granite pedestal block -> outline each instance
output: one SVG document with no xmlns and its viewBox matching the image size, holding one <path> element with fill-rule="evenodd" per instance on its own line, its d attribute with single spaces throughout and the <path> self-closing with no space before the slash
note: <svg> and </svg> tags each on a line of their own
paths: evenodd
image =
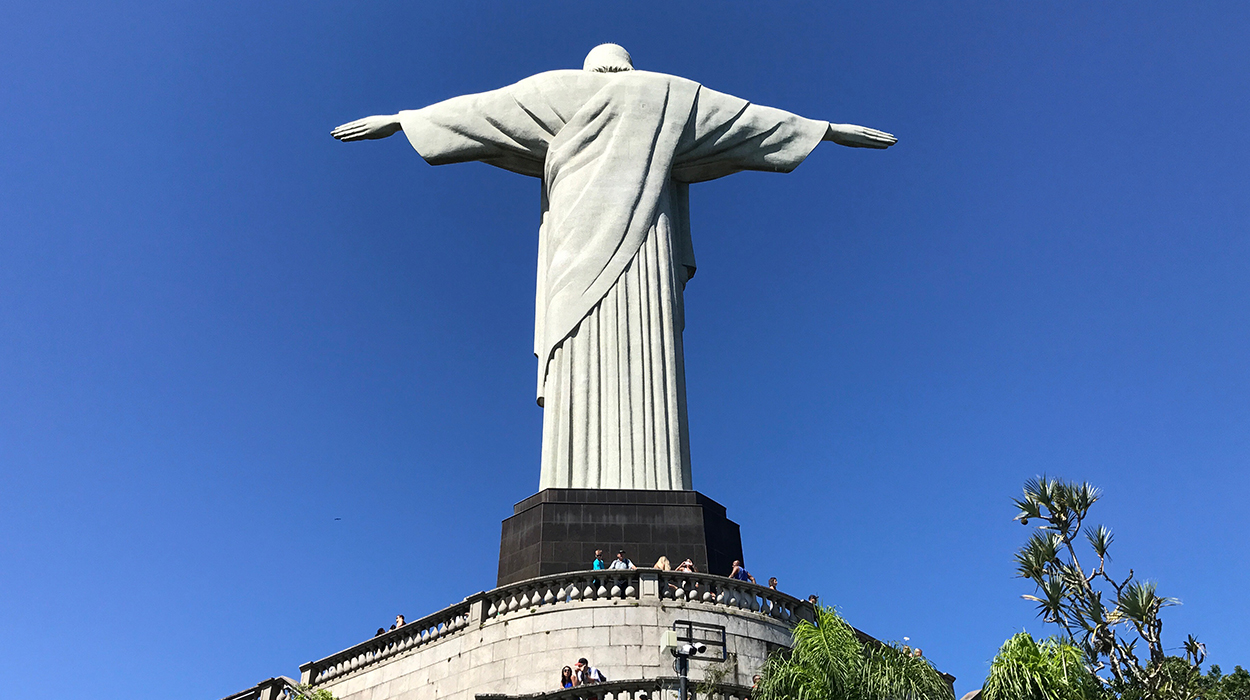
<svg viewBox="0 0 1250 700">
<path fill-rule="evenodd" d="M 609 563 L 622 548 L 637 567 L 652 566 L 662 556 L 668 556 L 673 566 L 690 557 L 700 572 L 728 575 L 734 560 L 743 558 L 739 526 L 727 518 L 724 506 L 696 491 L 672 491 L 593 489 L 546 489 L 515 505 L 513 516 L 503 521 L 498 578 L 500 586 L 535 577 L 590 569 L 596 548 L 603 550 Z"/>
</svg>

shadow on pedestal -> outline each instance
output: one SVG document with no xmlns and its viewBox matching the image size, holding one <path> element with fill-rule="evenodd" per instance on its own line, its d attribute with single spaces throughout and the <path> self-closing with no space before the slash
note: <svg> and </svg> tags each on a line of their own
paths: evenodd
<svg viewBox="0 0 1250 700">
<path fill-rule="evenodd" d="M 609 563 L 622 548 L 637 567 L 649 567 L 664 555 L 675 565 L 690 557 L 700 572 L 729 575 L 733 560 L 743 558 L 739 526 L 727 518 L 724 506 L 696 491 L 617 490 L 603 489 L 546 489 L 515 505 L 513 516 L 503 521 L 497 585 L 501 586 L 534 577 L 590 569 L 595 549 L 602 549 Z"/>
</svg>

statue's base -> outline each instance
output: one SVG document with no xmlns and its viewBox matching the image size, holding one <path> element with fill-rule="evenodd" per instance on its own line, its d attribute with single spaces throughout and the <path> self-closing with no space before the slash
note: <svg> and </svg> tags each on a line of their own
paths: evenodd
<svg viewBox="0 0 1250 700">
<path fill-rule="evenodd" d="M 621 490 L 617 489 L 546 489 L 515 505 L 513 516 L 503 521 L 498 576 L 500 586 L 535 577 L 591 569 L 595 549 L 602 549 L 609 563 L 622 548 L 638 567 L 652 566 L 661 556 L 667 556 L 674 566 L 689 557 L 700 572 L 728 575 L 734 560 L 743 558 L 739 526 L 726 517 L 725 507 L 696 491 Z"/>
</svg>

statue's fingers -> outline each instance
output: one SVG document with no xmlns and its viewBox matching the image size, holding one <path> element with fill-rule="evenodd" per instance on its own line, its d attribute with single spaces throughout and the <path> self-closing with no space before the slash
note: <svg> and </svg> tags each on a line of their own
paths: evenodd
<svg viewBox="0 0 1250 700">
<path fill-rule="evenodd" d="M 337 129 L 348 129 L 357 127 L 363 125 L 367 118 L 363 118 L 340 125 Z"/>
</svg>

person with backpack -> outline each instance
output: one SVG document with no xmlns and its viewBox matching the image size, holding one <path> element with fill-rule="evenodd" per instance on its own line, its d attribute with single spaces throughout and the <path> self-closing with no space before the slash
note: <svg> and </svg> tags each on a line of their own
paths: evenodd
<svg viewBox="0 0 1250 700">
<path fill-rule="evenodd" d="M 606 682 L 607 678 L 601 671 L 589 665 L 588 660 L 583 657 L 578 660 L 574 670 L 578 680 L 577 685 L 585 685 Z"/>
</svg>

